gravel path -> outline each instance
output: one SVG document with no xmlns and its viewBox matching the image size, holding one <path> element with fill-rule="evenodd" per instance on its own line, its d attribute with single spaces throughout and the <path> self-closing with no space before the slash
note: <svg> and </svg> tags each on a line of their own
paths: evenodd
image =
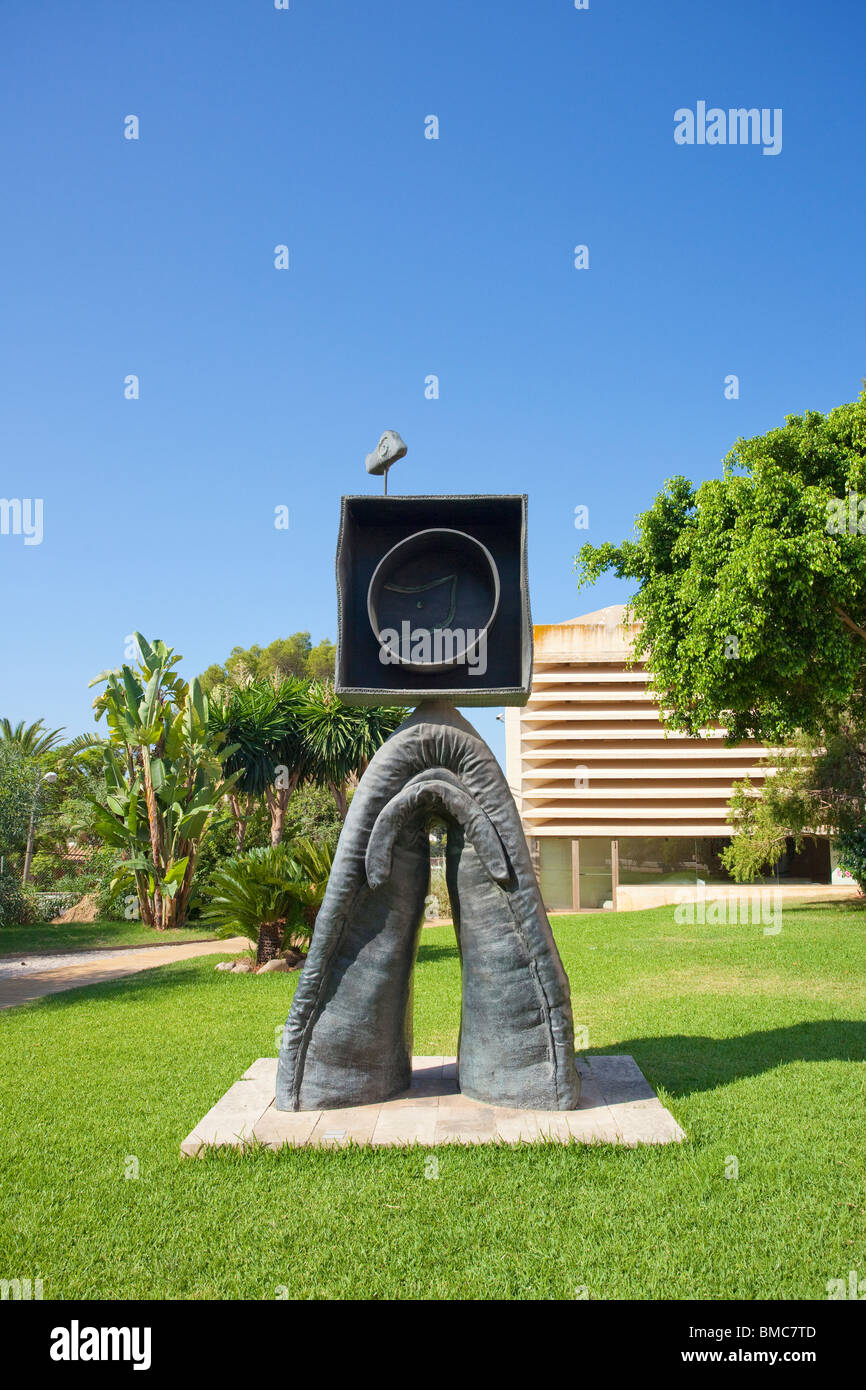
<svg viewBox="0 0 866 1390">
<path fill-rule="evenodd" d="M 228 940 L 130 948 L 107 948 L 38 956 L 26 953 L 0 962 L 0 1010 L 31 1001 L 47 995 L 123 977 L 176 961 L 212 954 L 235 954 L 250 947 L 246 938 L 232 938 Z"/>
<path fill-rule="evenodd" d="M 71 951 L 61 954 L 25 954 L 19 959 L 8 957 L 0 960 L 0 979 L 15 978 L 35 972 L 45 972 L 69 966 L 75 966 L 94 961 L 114 960 L 121 956 L 138 957 L 148 955 L 155 947 L 137 947 L 98 948 L 89 950 Z M 180 950 L 186 949 L 181 945 Z"/>
</svg>

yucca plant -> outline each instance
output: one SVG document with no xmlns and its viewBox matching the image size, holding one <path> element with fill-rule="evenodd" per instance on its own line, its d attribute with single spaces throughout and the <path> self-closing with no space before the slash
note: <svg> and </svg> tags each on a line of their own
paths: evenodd
<svg viewBox="0 0 866 1390">
<path fill-rule="evenodd" d="M 203 923 L 214 926 L 221 937 L 243 934 L 255 944 L 257 967 L 275 958 L 288 943 L 308 941 L 312 936 L 317 914 L 324 895 L 333 861 L 333 847 L 306 839 L 297 840 L 253 850 L 229 860 L 213 873 L 208 891 L 208 900 L 201 914 Z"/>
<path fill-rule="evenodd" d="M 246 822 L 256 798 L 265 797 L 271 820 L 271 845 L 281 843 L 287 807 L 301 776 L 301 732 L 297 715 L 304 683 L 291 678 L 278 681 L 258 680 L 232 690 L 212 722 L 224 731 L 226 743 L 235 750 L 225 763 L 226 774 L 238 774 L 230 799 L 235 824 L 238 853 L 243 850 Z M 246 816 L 242 807 L 241 796 L 246 799 Z"/>
<path fill-rule="evenodd" d="M 356 707 L 345 704 L 335 693 L 332 684 L 326 681 L 312 681 L 299 699 L 298 717 L 303 737 L 303 775 L 316 784 L 331 789 L 341 819 L 345 820 L 348 809 L 349 779 L 361 776 L 372 756 L 404 719 L 407 711 L 398 707 Z"/>
</svg>

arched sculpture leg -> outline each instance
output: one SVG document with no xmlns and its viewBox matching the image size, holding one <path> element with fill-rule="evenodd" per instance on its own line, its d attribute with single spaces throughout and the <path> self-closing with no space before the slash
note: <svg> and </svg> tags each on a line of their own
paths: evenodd
<svg viewBox="0 0 866 1390">
<path fill-rule="evenodd" d="M 568 984 L 543 907 L 516 807 L 498 763 L 479 735 L 452 708 L 423 706 L 375 754 L 352 800 L 309 954 L 284 1033 L 278 1068 L 276 1106 L 282 1110 L 333 1108 L 385 1100 L 409 1087 L 411 1060 L 411 982 L 429 877 L 428 818 L 440 814 L 449 824 L 449 882 L 461 946 L 464 997 L 459 1064 L 461 1087 L 481 1100 L 523 1108 L 571 1109 L 579 1098 Z"/>
<path fill-rule="evenodd" d="M 518 918 L 512 913 L 509 893 L 489 877 L 460 825 L 448 831 L 447 877 L 461 957 L 462 991 L 458 1067 L 461 1092 L 492 1105 L 550 1110 L 554 1078 L 551 1063 L 555 1048 L 551 1035 L 552 1009 Z"/>
</svg>

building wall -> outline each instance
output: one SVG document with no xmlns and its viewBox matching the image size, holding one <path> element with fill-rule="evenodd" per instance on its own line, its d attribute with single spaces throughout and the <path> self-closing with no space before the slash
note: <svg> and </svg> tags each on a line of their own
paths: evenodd
<svg viewBox="0 0 866 1390">
<path fill-rule="evenodd" d="M 628 664 L 635 626 L 625 626 L 623 606 L 614 606 L 562 624 L 534 627 L 534 675 L 529 704 L 506 711 L 506 770 L 538 867 L 544 893 L 560 903 L 566 895 L 567 861 L 571 857 L 575 905 L 600 906 L 616 902 L 620 842 L 625 841 L 623 880 L 641 878 L 634 865 L 653 860 L 651 901 L 688 885 L 716 879 L 718 841 L 731 835 L 726 813 L 734 782 L 748 776 L 757 790 L 762 788 L 768 768 L 756 765 L 773 751 L 754 742 L 727 748 L 723 730 L 714 726 L 698 738 L 665 731 L 643 667 Z M 644 895 L 638 883 L 621 883 L 620 896 L 636 906 Z"/>
</svg>

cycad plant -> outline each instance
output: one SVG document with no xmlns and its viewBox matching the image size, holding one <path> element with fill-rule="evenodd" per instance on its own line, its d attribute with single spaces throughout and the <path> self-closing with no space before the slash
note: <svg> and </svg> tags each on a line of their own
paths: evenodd
<svg viewBox="0 0 866 1390">
<path fill-rule="evenodd" d="M 256 945 L 256 965 L 260 966 L 278 955 L 285 945 L 298 940 L 307 941 L 311 938 L 332 865 L 334 849 L 305 838 L 276 845 L 253 850 L 229 860 L 213 873 L 208 890 L 208 901 L 201 914 L 202 921 L 215 927 L 222 938 L 242 933 Z"/>
</svg>

